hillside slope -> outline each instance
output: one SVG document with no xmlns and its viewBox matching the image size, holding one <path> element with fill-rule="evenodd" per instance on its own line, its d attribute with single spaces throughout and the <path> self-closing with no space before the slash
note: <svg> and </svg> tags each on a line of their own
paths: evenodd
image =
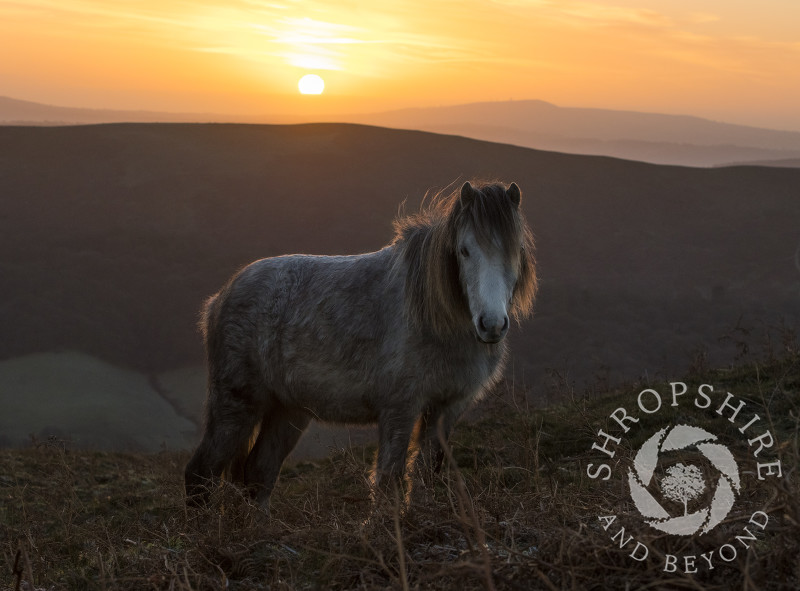
<svg viewBox="0 0 800 591">
<path fill-rule="evenodd" d="M 232 485 L 215 488 L 210 507 L 186 509 L 182 476 L 188 453 L 130 454 L 89 452 L 45 444 L 24 451 L 0 451 L 0 560 L 15 565 L 17 588 L 141 589 L 144 581 L 155 588 L 226 590 L 277 587 L 281 589 L 379 589 L 422 588 L 466 590 L 574 589 L 759 589 L 796 591 L 800 578 L 800 483 L 795 476 L 800 468 L 798 417 L 800 410 L 800 359 L 795 355 L 770 364 L 746 364 L 729 371 L 696 375 L 687 380 L 693 388 L 703 382 L 716 385 L 715 407 L 728 390 L 748 399 L 747 417 L 755 409 L 769 420 L 776 448 L 755 458 L 738 426 L 711 409 L 697 411 L 689 400 L 653 416 L 640 414 L 615 459 L 615 475 L 606 482 L 586 476 L 599 455 L 591 446 L 599 428 L 624 437 L 625 433 L 607 417 L 617 407 L 636 408 L 637 385 L 595 396 L 578 397 L 544 410 L 533 410 L 517 397 L 483 405 L 482 420 L 456 427 L 442 472 L 417 487 L 407 510 L 398 511 L 387 501 L 372 513 L 368 477 L 375 453 L 374 447 L 340 450 L 323 460 L 285 465 L 271 499 L 272 520 Z M 636 464 L 637 450 L 657 429 L 686 414 L 714 435 L 741 471 L 741 492 L 723 523 L 704 536 L 673 536 L 651 527 L 635 512 L 624 474 Z M 719 472 L 682 449 L 679 458 L 704 471 L 709 483 L 707 496 L 694 502 L 701 507 L 718 488 Z M 756 462 L 773 460 L 779 454 L 784 477 L 758 480 Z M 644 560 L 630 558 L 637 541 L 650 547 Z M 720 559 L 718 548 L 727 543 L 736 548 L 733 559 Z M 766 529 L 752 527 L 755 510 L 769 519 Z M 612 529 L 604 530 L 598 516 L 619 515 Z M 674 516 L 684 509 L 655 492 Z M 666 568 L 665 554 L 679 557 L 677 571 Z M 659 473 L 677 458 L 661 457 Z M 649 383 L 660 392 L 670 391 L 667 384 Z"/>
<path fill-rule="evenodd" d="M 537 240 L 541 290 L 534 318 L 512 335 L 511 375 L 541 395 L 554 371 L 582 384 L 600 372 L 617 378 L 685 368 L 699 349 L 706 348 L 712 362 L 726 362 L 746 345 L 759 347 L 769 326 L 796 326 L 800 310 L 800 271 L 795 258 L 800 240 L 800 170 L 753 167 L 702 169 L 657 166 L 604 158 L 558 154 L 427 133 L 333 124 L 280 126 L 169 124 L 117 124 L 79 127 L 0 127 L 0 327 L 0 359 L 64 349 L 79 351 L 149 376 L 203 363 L 201 345 L 195 326 L 199 307 L 237 268 L 255 259 L 289 252 L 352 253 L 377 249 L 392 239 L 391 223 L 403 201 L 408 212 L 416 210 L 425 191 L 479 176 L 517 182 L 522 186 L 524 209 Z M 0 382 L 0 399 L 10 401 L 16 393 Z"/>
</svg>

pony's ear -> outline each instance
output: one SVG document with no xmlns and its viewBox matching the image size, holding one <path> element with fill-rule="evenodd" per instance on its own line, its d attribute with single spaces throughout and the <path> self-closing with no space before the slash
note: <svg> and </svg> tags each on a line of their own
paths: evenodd
<svg viewBox="0 0 800 591">
<path fill-rule="evenodd" d="M 461 189 L 460 200 L 462 207 L 466 207 L 470 205 L 475 198 L 475 190 L 472 186 L 469 181 L 464 183 Z"/>
<path fill-rule="evenodd" d="M 507 192 L 514 206 L 518 208 L 521 202 L 521 191 L 516 183 L 512 182 L 510 186 L 508 187 Z"/>
</svg>

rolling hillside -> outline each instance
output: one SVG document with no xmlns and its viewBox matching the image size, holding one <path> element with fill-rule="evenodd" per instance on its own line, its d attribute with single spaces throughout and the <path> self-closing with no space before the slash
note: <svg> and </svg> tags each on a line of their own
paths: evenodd
<svg viewBox="0 0 800 591">
<path fill-rule="evenodd" d="M 195 326 L 199 304 L 241 266 L 257 258 L 291 252 L 350 253 L 378 249 L 392 238 L 391 222 L 403 200 L 407 211 L 414 211 L 427 190 L 478 176 L 518 182 L 522 188 L 524 208 L 537 240 L 541 288 L 534 318 L 513 334 L 510 376 L 536 400 L 543 400 L 553 379 L 565 379 L 579 387 L 598 379 L 636 378 L 647 373 L 682 371 L 705 349 L 709 363 L 726 363 L 745 348 L 763 353 L 766 334 L 774 350 L 780 348 L 781 326 L 795 328 L 800 317 L 800 229 L 800 170 L 759 167 L 700 169 L 656 166 L 606 158 L 558 154 L 427 133 L 335 124 L 281 126 L 172 124 L 118 124 L 74 127 L 0 127 L 0 359 L 71 350 L 144 375 L 142 386 L 167 397 L 182 415 L 195 419 L 204 393 L 196 391 L 203 353 Z M 4 404 L 25 404 L 14 384 L 0 375 L 0 401 Z M 31 419 L 30 433 L 48 433 Z"/>
</svg>

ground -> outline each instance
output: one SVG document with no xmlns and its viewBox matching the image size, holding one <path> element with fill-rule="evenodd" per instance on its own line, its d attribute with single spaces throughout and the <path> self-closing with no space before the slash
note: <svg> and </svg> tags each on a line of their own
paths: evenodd
<svg viewBox="0 0 800 591">
<path fill-rule="evenodd" d="M 623 517 L 605 530 L 600 515 L 635 515 L 625 481 L 616 477 L 605 481 L 588 477 L 587 463 L 604 461 L 591 447 L 599 429 L 612 429 L 608 414 L 621 405 L 632 410 L 643 387 L 668 388 L 663 385 L 630 384 L 607 392 L 575 392 L 565 380 L 560 385 L 563 402 L 541 409 L 530 407 L 523 393 L 503 386 L 456 428 L 443 472 L 427 487 L 418 486 L 407 511 L 386 499 L 373 510 L 367 481 L 375 447 L 334 450 L 328 459 L 285 466 L 273 497 L 270 519 L 230 485 L 219 486 L 208 509 L 186 509 L 181 475 L 189 453 L 128 454 L 75 451 L 55 439 L 20 450 L 0 450 L 0 582 L 8 589 L 601 589 L 627 588 L 700 589 L 796 589 L 800 584 L 800 496 L 798 438 L 800 415 L 800 356 L 789 356 L 717 371 L 698 370 L 684 380 L 690 385 L 712 383 L 764 409 L 782 464 L 784 477 L 746 488 L 729 517 L 708 536 L 687 541 L 661 534 Z M 666 554 L 696 556 L 740 531 L 757 509 L 769 515 L 769 527 L 733 561 L 694 573 L 665 569 Z M 611 537 L 621 522 L 653 549 L 641 563 L 630 559 L 633 542 L 621 550 Z M 626 464 L 650 432 L 646 416 L 619 448 L 615 461 Z M 711 413 L 703 427 L 724 436 L 739 426 Z M 666 408 L 657 420 L 682 420 L 686 410 Z"/>
</svg>

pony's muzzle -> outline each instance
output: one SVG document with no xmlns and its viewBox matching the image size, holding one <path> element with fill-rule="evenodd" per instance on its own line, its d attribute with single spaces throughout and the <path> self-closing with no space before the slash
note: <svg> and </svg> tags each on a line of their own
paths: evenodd
<svg viewBox="0 0 800 591">
<path fill-rule="evenodd" d="M 477 333 L 480 340 L 486 343 L 497 343 L 504 337 L 508 330 L 509 326 L 509 320 L 506 314 L 494 316 L 490 315 L 480 315 L 477 324 Z"/>
</svg>

